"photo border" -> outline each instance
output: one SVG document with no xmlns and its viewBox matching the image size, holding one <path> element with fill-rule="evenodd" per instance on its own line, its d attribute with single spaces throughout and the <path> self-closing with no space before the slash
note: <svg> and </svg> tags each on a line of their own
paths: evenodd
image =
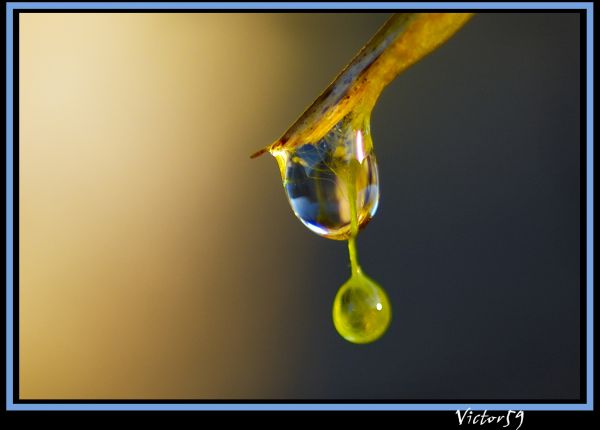
<svg viewBox="0 0 600 430">
<path fill-rule="evenodd" d="M 464 2 L 448 2 L 407 3 L 397 2 L 350 3 L 279 2 L 275 3 L 157 2 L 139 2 L 117 3 L 112 2 L 72 3 L 61 2 L 47 3 L 27 3 L 11 2 L 6 5 L 6 231 L 6 410 L 180 410 L 243 411 L 281 411 L 285 410 L 342 411 L 356 410 L 369 411 L 437 411 L 476 410 L 571 411 L 593 411 L 593 332 L 593 242 L 593 2 L 498 3 Z M 495 403 L 481 403 L 477 401 L 462 401 L 451 403 L 373 403 L 339 402 L 287 400 L 283 401 L 261 400 L 238 401 L 234 400 L 213 401 L 209 400 L 92 400 L 23 400 L 18 398 L 14 377 L 18 364 L 18 350 L 14 349 L 15 336 L 18 331 L 18 322 L 14 318 L 15 303 L 19 300 L 14 294 L 14 225 L 18 222 L 17 209 L 14 204 L 14 188 L 18 181 L 14 182 L 15 140 L 19 129 L 14 127 L 19 115 L 15 110 L 15 86 L 18 82 L 18 76 L 14 76 L 15 58 L 18 62 L 18 52 L 14 52 L 14 35 L 16 18 L 19 11 L 100 11 L 114 10 L 129 12 L 142 10 L 183 12 L 192 10 L 200 12 L 221 11 L 271 12 L 278 11 L 352 11 L 356 10 L 389 11 L 394 9 L 413 10 L 426 10 L 536 11 L 547 10 L 584 12 L 586 25 L 586 66 L 582 73 L 585 77 L 586 139 L 586 212 L 586 295 L 581 312 L 585 312 L 585 345 L 580 346 L 585 352 L 585 368 L 585 402 Z M 16 155 L 18 160 L 18 145 Z"/>
</svg>

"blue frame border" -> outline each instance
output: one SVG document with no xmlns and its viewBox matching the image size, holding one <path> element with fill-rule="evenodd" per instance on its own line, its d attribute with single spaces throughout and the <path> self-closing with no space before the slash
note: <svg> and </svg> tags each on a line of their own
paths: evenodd
<svg viewBox="0 0 600 430">
<path fill-rule="evenodd" d="M 118 3 L 114 2 L 70 3 L 63 2 L 45 3 L 38 2 L 26 3 L 11 2 L 6 4 L 6 197 L 6 372 L 6 410 L 213 410 L 217 411 L 234 410 L 280 411 L 285 410 L 369 410 L 430 411 L 482 410 L 565 411 L 593 411 L 593 345 L 593 251 L 594 247 L 593 222 L 593 67 L 593 2 L 553 2 L 543 3 L 511 2 L 507 3 L 493 2 L 480 3 L 460 2 L 447 3 L 439 2 L 413 3 L 387 2 L 359 3 L 297 3 L 283 2 L 271 3 L 259 2 L 255 3 L 179 2 L 160 2 Z M 13 331 L 13 184 L 13 76 L 13 17 L 15 9 L 120 9 L 124 10 L 143 9 L 197 9 L 201 10 L 228 9 L 266 10 L 337 9 L 437 9 L 517 9 L 530 10 L 543 9 L 586 10 L 587 34 L 586 78 L 587 92 L 586 116 L 587 120 L 586 140 L 587 172 L 587 212 L 586 216 L 587 236 L 586 334 L 586 368 L 587 384 L 586 403 L 572 404 L 478 404 L 449 403 L 445 404 L 403 404 L 285 403 L 242 404 L 224 403 L 198 404 L 142 403 L 55 403 L 19 403 L 15 404 L 13 396 L 14 380 L 13 348 L 14 344 Z"/>
</svg>

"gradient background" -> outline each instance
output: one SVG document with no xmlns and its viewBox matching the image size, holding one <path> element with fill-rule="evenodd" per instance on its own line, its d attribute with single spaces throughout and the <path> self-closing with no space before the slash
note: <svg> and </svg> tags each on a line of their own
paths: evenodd
<svg viewBox="0 0 600 430">
<path fill-rule="evenodd" d="M 247 155 L 276 139 L 315 98 L 385 20 L 388 14 L 56 14 L 20 13 L 20 398 L 361 399 L 574 399 L 579 394 L 580 182 L 580 20 L 577 14 L 479 14 L 446 45 L 404 73 L 385 90 L 372 116 L 372 131 L 380 166 L 382 197 L 378 214 L 359 238 L 359 253 L 365 271 L 387 288 L 395 316 L 387 334 L 375 344 L 359 346 L 342 341 L 331 324 L 331 305 L 337 289 L 349 275 L 345 244 L 314 236 L 295 218 L 284 195 L 275 161 L 268 155 L 252 162 Z"/>
</svg>

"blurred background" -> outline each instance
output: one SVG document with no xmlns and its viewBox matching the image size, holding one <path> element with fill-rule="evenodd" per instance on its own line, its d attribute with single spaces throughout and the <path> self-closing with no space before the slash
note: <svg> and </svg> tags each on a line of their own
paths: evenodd
<svg viewBox="0 0 600 430">
<path fill-rule="evenodd" d="M 366 13 L 280 14 L 29 13 L 20 15 L 20 398 L 253 399 L 575 399 L 579 396 L 580 347 L 580 17 L 576 14 L 479 14 L 445 45 L 398 77 L 383 93 L 372 117 L 372 133 L 380 167 L 382 197 L 377 215 L 359 237 L 359 254 L 365 271 L 385 287 L 393 304 L 393 321 L 387 334 L 373 345 L 351 345 L 336 334 L 330 317 L 334 294 L 349 275 L 346 243 L 323 239 L 308 231 L 294 216 L 284 194 L 275 160 L 268 155 L 252 161 L 248 155 L 279 137 L 390 15 Z"/>
</svg>

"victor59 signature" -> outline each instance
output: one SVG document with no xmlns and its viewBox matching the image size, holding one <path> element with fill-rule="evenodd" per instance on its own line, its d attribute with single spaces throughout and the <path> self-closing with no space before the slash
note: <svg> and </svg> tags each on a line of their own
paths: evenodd
<svg viewBox="0 0 600 430">
<path fill-rule="evenodd" d="M 486 410 L 481 413 L 474 413 L 469 407 L 463 412 L 457 409 L 456 413 L 458 417 L 459 425 L 468 424 L 478 425 L 493 424 L 499 424 L 503 423 L 502 427 L 507 429 L 511 424 L 511 420 L 513 418 L 515 425 L 518 421 L 518 425 L 515 430 L 519 429 L 523 423 L 524 417 L 524 411 L 516 411 L 510 410 L 505 413 L 507 414 L 492 415 L 488 415 Z"/>
</svg>

